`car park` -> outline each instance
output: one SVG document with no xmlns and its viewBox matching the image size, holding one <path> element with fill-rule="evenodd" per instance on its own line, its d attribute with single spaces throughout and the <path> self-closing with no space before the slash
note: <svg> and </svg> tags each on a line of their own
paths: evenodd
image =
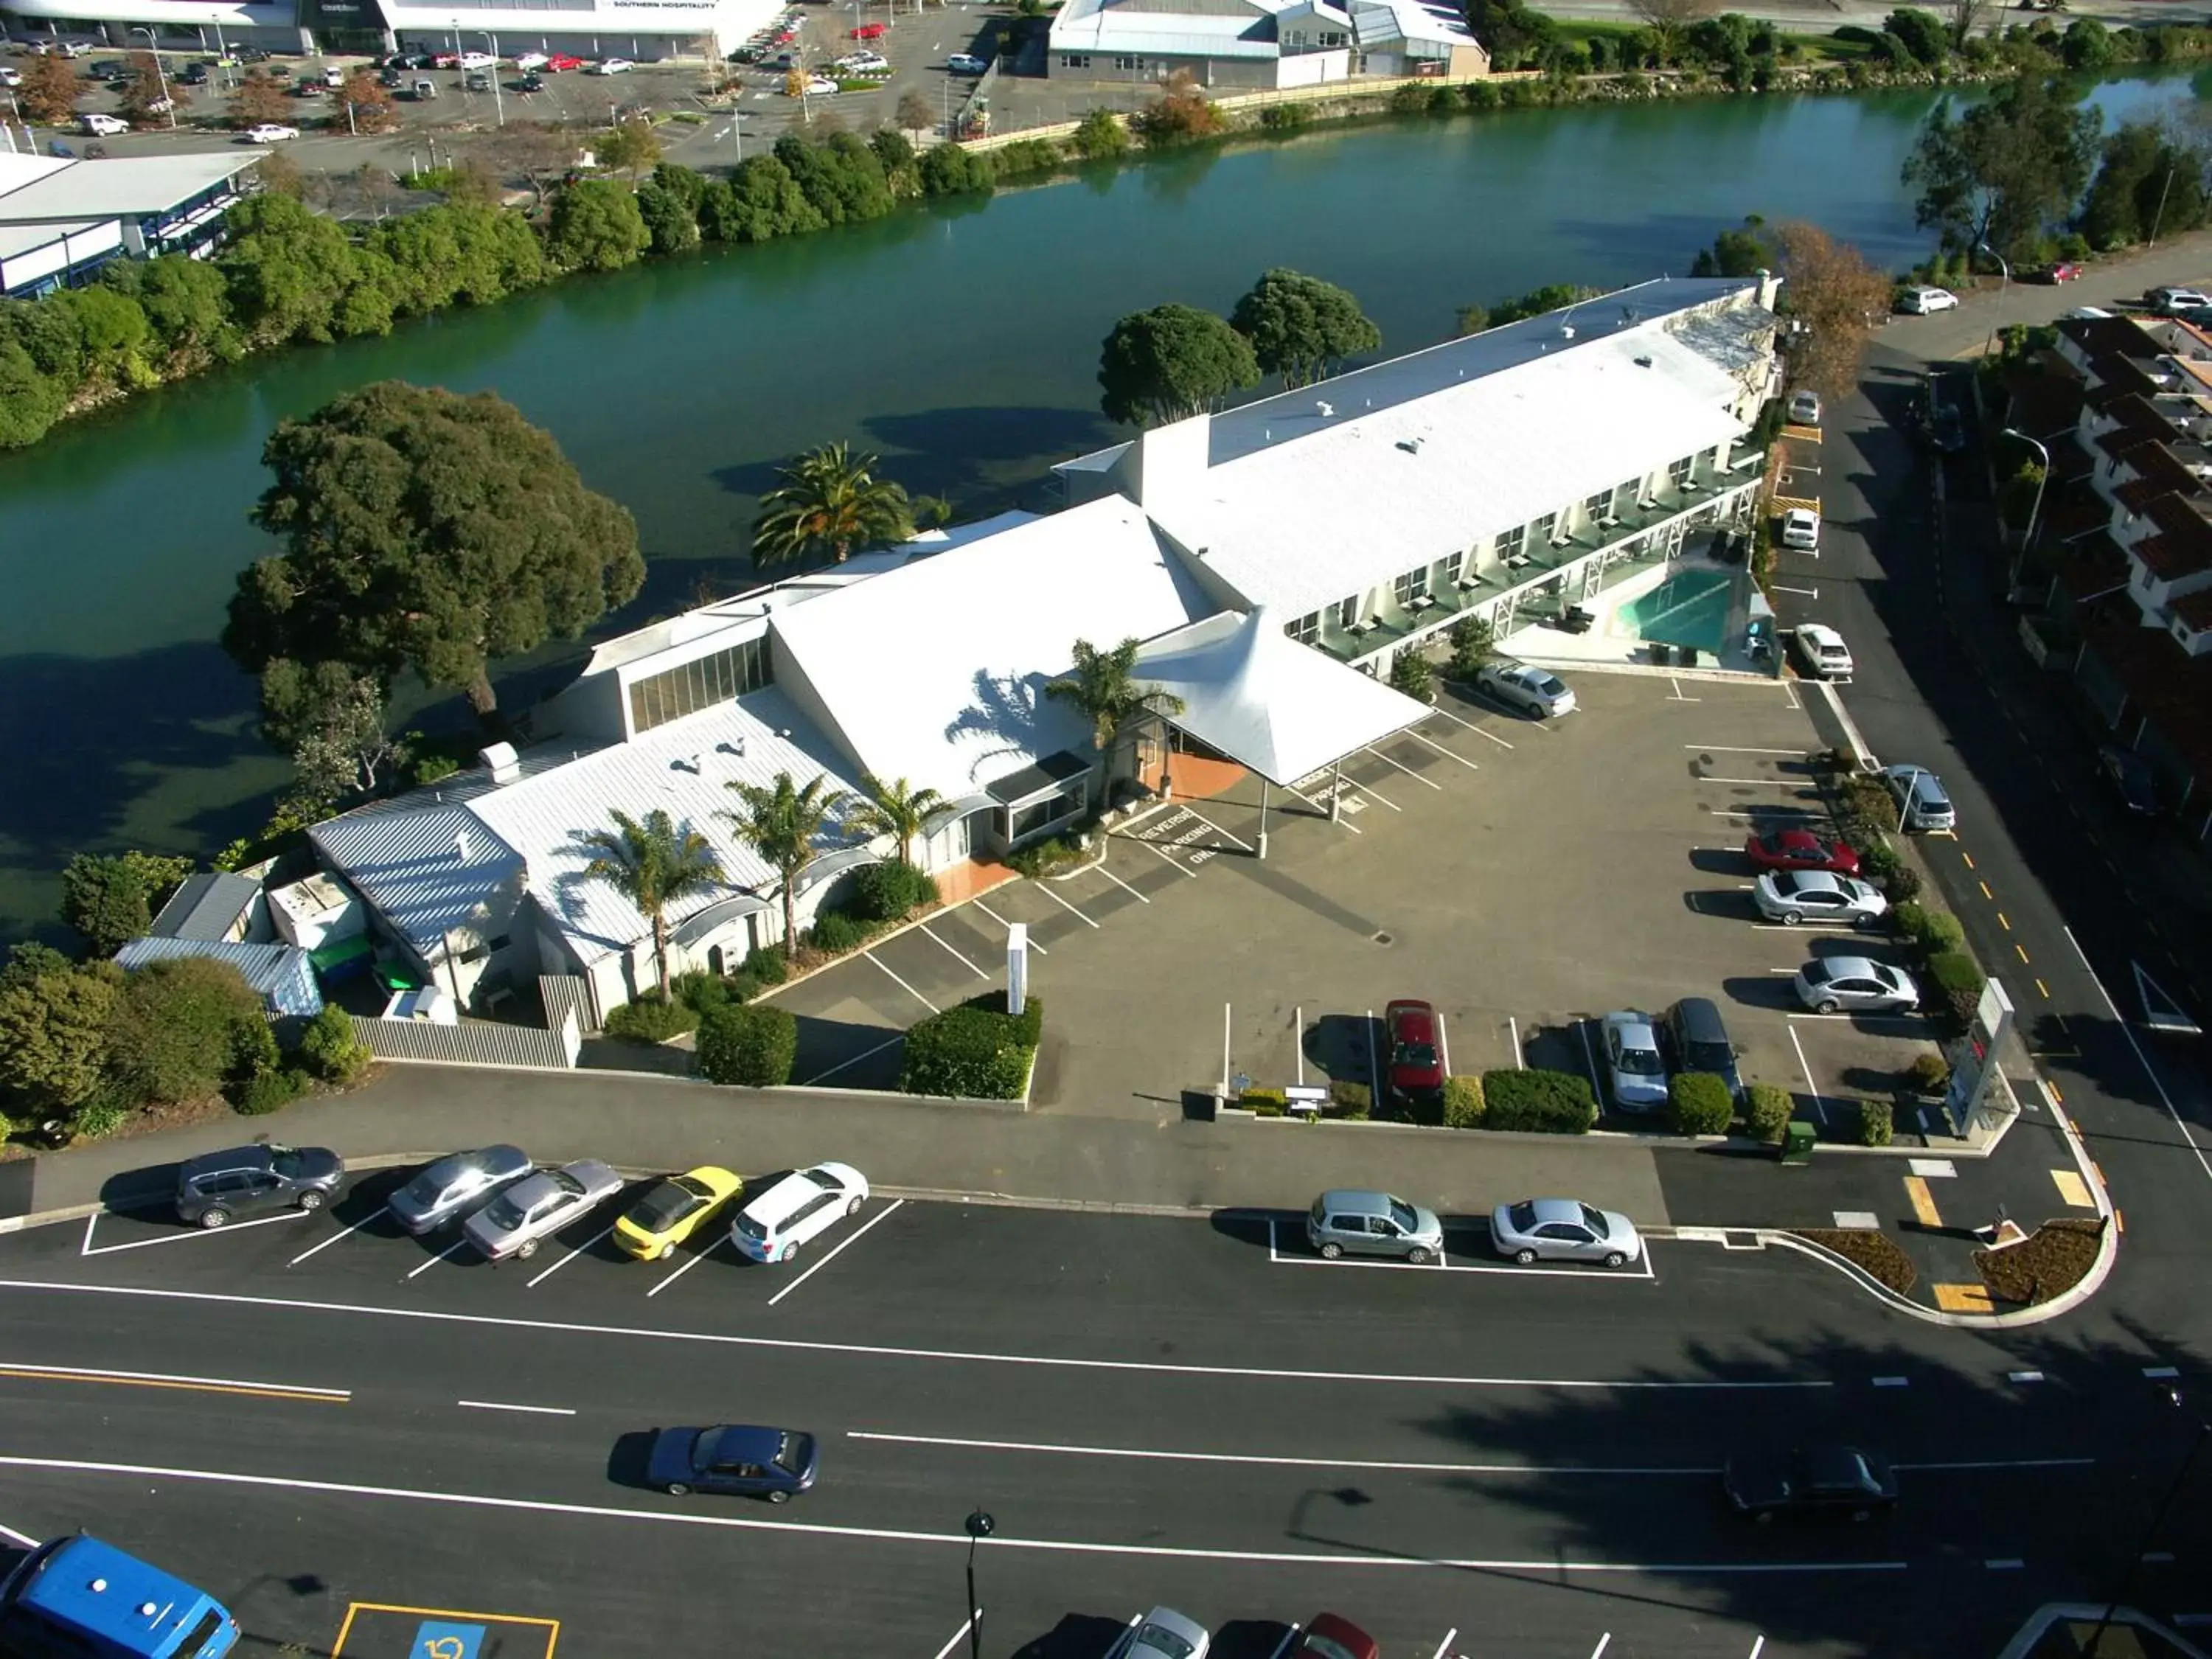
<svg viewBox="0 0 2212 1659">
<path fill-rule="evenodd" d="M 1297 1644 L 1291 1652 L 1287 1659 L 1382 1659 L 1378 1643 L 1360 1628 L 1336 1613 L 1324 1612 L 1315 1615 L 1297 1632 Z"/>
<path fill-rule="evenodd" d="M 675 1497 L 694 1492 L 755 1496 L 779 1504 L 814 1486 L 818 1475 L 819 1449 L 816 1437 L 802 1431 L 763 1426 L 731 1425 L 697 1428 L 672 1428 L 658 1431 L 648 1455 L 648 1483 Z"/>
<path fill-rule="evenodd" d="M 841 66 L 854 73 L 866 75 L 888 72 L 890 67 L 889 61 L 878 53 L 870 51 L 861 51 L 850 54 L 840 61 Z"/>
<path fill-rule="evenodd" d="M 512 1186 L 469 1218 L 464 1229 L 467 1242 L 490 1261 L 531 1258 L 546 1238 L 613 1196 L 622 1187 L 622 1180 L 608 1165 L 595 1160 L 580 1160 L 556 1170 L 539 1170 Z"/>
<path fill-rule="evenodd" d="M 602 76 L 608 76 L 631 71 L 636 67 L 633 61 L 619 58 L 610 58 L 602 60 L 594 66 L 593 72 Z"/>
<path fill-rule="evenodd" d="M 411 99 L 417 102 L 433 100 L 438 96 L 437 82 L 428 78 L 418 77 L 413 82 L 410 90 Z"/>
<path fill-rule="evenodd" d="M 2130 811 L 2143 817 L 2155 816 L 2160 810 L 2160 799 L 2155 772 L 2141 755 L 2112 744 L 2101 746 L 2099 757 L 2100 769 L 2118 793 Z"/>
<path fill-rule="evenodd" d="M 1695 997 L 1680 1000 L 1668 1010 L 1657 1026 L 1662 1049 L 1671 1073 L 1708 1073 L 1722 1077 L 1734 1098 L 1741 1100 L 1743 1085 L 1737 1064 L 1737 1053 L 1717 1006 L 1709 998 Z"/>
<path fill-rule="evenodd" d="M 344 1164 L 337 1153 L 326 1148 L 258 1144 L 203 1154 L 179 1164 L 174 1204 L 181 1220 L 211 1231 L 240 1217 L 288 1209 L 311 1211 L 321 1208 L 333 1197 L 344 1176 Z"/>
<path fill-rule="evenodd" d="M 1956 308 L 1960 303 L 1956 295 L 1944 289 L 1929 286 L 1915 286 L 1903 290 L 1897 301 L 1897 311 L 1906 315 L 1928 315 Z"/>
<path fill-rule="evenodd" d="M 526 94 L 533 94 L 542 91 L 546 84 L 543 75 L 535 70 L 524 73 L 514 84 L 517 91 Z"/>
<path fill-rule="evenodd" d="M 1947 831 L 1955 829 L 1956 811 L 1936 773 L 1906 763 L 1883 767 L 1880 775 L 1900 810 L 1899 830 Z"/>
<path fill-rule="evenodd" d="M 2167 286 L 2151 289 L 2145 294 L 2145 303 L 2151 309 L 2170 313 L 2185 307 L 2212 307 L 2212 299 L 2202 292 L 2190 288 Z"/>
<path fill-rule="evenodd" d="M 392 1197 L 387 1206 L 392 1218 L 408 1235 L 420 1237 L 459 1220 L 530 1174 L 534 1167 L 528 1155 L 513 1145 L 501 1144 L 450 1155 L 430 1164 Z"/>
<path fill-rule="evenodd" d="M 641 1260 L 664 1260 L 744 1189 L 741 1177 L 720 1166 L 706 1165 L 657 1182 L 638 1198 L 616 1223 L 615 1241 L 625 1252 Z"/>
<path fill-rule="evenodd" d="M 798 95 L 827 95 L 836 94 L 839 89 L 836 81 L 817 75 L 806 76 L 799 88 Z M 787 95 L 792 95 L 792 89 L 788 86 L 784 89 Z"/>
<path fill-rule="evenodd" d="M 128 132 L 131 129 L 128 122 L 111 115 L 97 112 L 88 112 L 78 116 L 81 130 L 88 136 L 96 137 L 114 136 Z"/>
<path fill-rule="evenodd" d="M 1476 675 L 1477 687 L 1534 719 L 1544 719 L 1573 712 L 1577 706 L 1574 692 L 1550 671 L 1506 659 L 1500 659 L 1484 664 Z"/>
<path fill-rule="evenodd" d="M 1788 418 L 1791 422 L 1806 427 L 1817 428 L 1821 423 L 1821 402 L 1817 393 L 1808 390 L 1801 390 L 1790 394 L 1787 408 Z"/>
<path fill-rule="evenodd" d="M 1803 507 L 1791 507 L 1782 515 L 1780 541 L 1784 547 L 1797 550 L 1817 551 L 1820 520 L 1817 512 Z"/>
<path fill-rule="evenodd" d="M 1498 1253 L 1525 1267 L 1543 1260 L 1598 1262 L 1609 1268 L 1619 1268 L 1641 1260 L 1643 1247 L 1635 1228 L 1626 1216 L 1567 1199 L 1531 1199 L 1496 1206 L 1491 1220 L 1492 1243 Z"/>
<path fill-rule="evenodd" d="M 742 1209 L 730 1230 L 732 1242 L 743 1255 L 761 1262 L 788 1262 L 802 1245 L 820 1235 L 839 1218 L 857 1213 L 870 1194 L 867 1182 L 859 1170 L 843 1163 L 828 1162 L 787 1175 L 763 1190 Z"/>
<path fill-rule="evenodd" d="M 1911 1012 L 1919 1008 L 1920 996 L 1916 982 L 1904 970 L 1868 957 L 1841 956 L 1816 958 L 1803 964 L 1794 979 L 1793 988 L 1804 1007 L 1819 1013 Z"/>
<path fill-rule="evenodd" d="M 1756 869 L 1763 870 L 1826 870 L 1845 875 L 1856 875 L 1861 865 L 1856 852 L 1844 843 L 1827 840 L 1807 830 L 1786 829 L 1747 836 L 1744 851 Z"/>
<path fill-rule="evenodd" d="M 1813 678 L 1831 680 L 1848 680 L 1853 676 L 1854 664 L 1849 647 L 1837 631 L 1823 623 L 1802 623 L 1792 635 L 1793 649 L 1803 670 Z"/>
<path fill-rule="evenodd" d="M 1388 1083 L 1394 1094 L 1407 1100 L 1433 1098 L 1443 1087 L 1444 1070 L 1439 1050 L 1438 1022 L 1432 1005 L 1419 1000 L 1396 1000 L 1386 1005 L 1385 1024 L 1389 1052 L 1387 1065 Z"/>
<path fill-rule="evenodd" d="M 1668 1099 L 1666 1066 L 1651 1017 L 1638 1011 L 1608 1012 L 1601 1022 L 1601 1044 L 1613 1101 L 1619 1109 L 1629 1112 L 1651 1111 L 1664 1106 Z"/>
<path fill-rule="evenodd" d="M 380 71 L 377 79 L 380 85 L 388 89 L 398 89 L 405 85 L 408 77 L 400 70 L 387 67 Z"/>
<path fill-rule="evenodd" d="M 97 60 L 88 65 L 85 72 L 93 80 L 101 82 L 119 82 L 127 78 L 130 73 L 130 65 L 126 60 Z"/>
<path fill-rule="evenodd" d="M 1893 1510 L 1899 1493 L 1893 1468 L 1884 1457 L 1846 1445 L 1812 1445 L 1779 1453 L 1759 1453 L 1729 1458 L 1723 1472 L 1723 1491 L 1735 1512 L 1764 1522 L 1780 1516 L 1829 1516 L 1865 1521 Z"/>
<path fill-rule="evenodd" d="M 1172 1609 L 1163 1606 L 1155 1607 L 1131 1626 L 1117 1644 L 1109 1659 L 1205 1659 L 1210 1650 L 1210 1634 L 1204 1627 Z"/>
<path fill-rule="evenodd" d="M 1856 878 L 1819 871 L 1771 871 L 1761 875 L 1753 886 L 1754 904 L 1764 916 L 1789 927 L 1808 920 L 1857 927 L 1876 921 L 1888 911 L 1887 898 L 1878 890 Z"/>
<path fill-rule="evenodd" d="M 988 70 L 988 64 L 985 58 L 969 53 L 956 53 L 948 58 L 945 67 L 950 74 L 967 76 L 981 76 Z"/>
<path fill-rule="evenodd" d="M 1423 1266 L 1439 1256 L 1444 1249 L 1442 1224 L 1435 1212 L 1382 1191 L 1334 1188 L 1320 1194 L 1306 1214 L 1308 1243 L 1324 1260 L 1335 1260 L 1346 1255 L 1386 1256 Z"/>
<path fill-rule="evenodd" d="M 492 77 L 488 72 L 472 71 L 465 75 L 464 83 L 465 90 L 474 92 L 487 92 L 492 90 Z"/>
<path fill-rule="evenodd" d="M 209 67 L 204 64 L 194 63 L 184 66 L 173 78 L 179 83 L 191 88 L 207 84 L 210 78 Z"/>
</svg>

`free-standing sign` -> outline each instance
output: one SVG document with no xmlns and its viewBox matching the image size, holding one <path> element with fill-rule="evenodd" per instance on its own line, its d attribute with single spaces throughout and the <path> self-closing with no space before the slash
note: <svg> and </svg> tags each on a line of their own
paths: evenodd
<svg viewBox="0 0 2212 1659">
<path fill-rule="evenodd" d="M 1951 1076 L 1944 1105 L 1954 1134 L 1963 1138 L 1984 1103 L 1996 1067 L 1995 1053 L 2010 1036 L 2014 1015 L 2013 1006 L 1999 981 L 1993 977 L 1986 981 L 1968 1033 L 1950 1046 Z"/>
<path fill-rule="evenodd" d="M 1024 1012 L 1026 1001 L 1028 949 L 1026 923 L 1010 924 L 1007 945 L 1007 975 L 1006 1012 L 1018 1017 Z"/>
</svg>

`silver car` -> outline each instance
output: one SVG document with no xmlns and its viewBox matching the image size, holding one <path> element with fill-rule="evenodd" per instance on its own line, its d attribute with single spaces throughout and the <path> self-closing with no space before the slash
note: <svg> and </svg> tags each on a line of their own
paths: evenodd
<svg viewBox="0 0 2212 1659">
<path fill-rule="evenodd" d="M 1796 993 L 1802 1006 L 1816 1012 L 1914 1011 L 1919 1006 L 1920 994 L 1912 976 L 1892 965 L 1864 957 L 1840 956 L 1814 959 L 1802 967 L 1793 981 Z"/>
<path fill-rule="evenodd" d="M 1599 1262 L 1613 1269 L 1638 1261 L 1643 1253 L 1640 1237 L 1626 1216 L 1565 1199 L 1534 1199 L 1498 1206 L 1492 1216 L 1492 1241 L 1499 1253 L 1526 1267 L 1541 1259 Z"/>
<path fill-rule="evenodd" d="M 1950 830 L 1955 828 L 1955 811 L 1940 780 L 1933 772 L 1913 764 L 1894 764 L 1883 769 L 1880 775 L 1900 809 L 1900 829 L 1907 830 Z"/>
<path fill-rule="evenodd" d="M 1382 1191 L 1334 1188 L 1319 1194 L 1308 1213 L 1306 1225 L 1309 1243 L 1321 1257 L 1332 1261 L 1348 1254 L 1395 1257 L 1418 1266 L 1426 1264 L 1443 1254 L 1443 1235 L 1440 1221 L 1433 1212 Z"/>
<path fill-rule="evenodd" d="M 419 1237 L 460 1218 L 532 1172 L 532 1162 L 520 1148 L 504 1144 L 450 1155 L 427 1166 L 390 1199 L 389 1212 L 406 1233 Z"/>
<path fill-rule="evenodd" d="M 540 1170 L 514 1185 L 468 1219 L 465 1230 L 466 1240 L 491 1261 L 531 1258 L 546 1238 L 620 1192 L 623 1182 L 606 1164 L 584 1159 L 556 1170 Z"/>
<path fill-rule="evenodd" d="M 1561 715 L 1577 709 L 1576 695 L 1557 676 L 1541 668 L 1507 659 L 1499 659 L 1484 665 L 1477 672 L 1477 686 L 1505 703 L 1536 719 Z"/>
<path fill-rule="evenodd" d="M 1868 883 L 1852 877 L 1817 870 L 1776 870 L 1761 874 L 1753 886 L 1754 902 L 1764 917 L 1793 927 L 1808 919 L 1857 927 L 1878 921 L 1888 909 L 1887 896 Z"/>
<path fill-rule="evenodd" d="M 1663 1108 L 1668 1098 L 1666 1068 L 1650 1015 L 1626 1010 L 1606 1014 L 1601 1024 L 1601 1045 L 1616 1106 L 1623 1111 L 1634 1112 Z"/>
<path fill-rule="evenodd" d="M 1171 1608 L 1157 1606 L 1133 1626 L 1115 1650 L 1115 1659 L 1205 1659 L 1210 1650 L 1210 1633 L 1202 1626 Z"/>
</svg>

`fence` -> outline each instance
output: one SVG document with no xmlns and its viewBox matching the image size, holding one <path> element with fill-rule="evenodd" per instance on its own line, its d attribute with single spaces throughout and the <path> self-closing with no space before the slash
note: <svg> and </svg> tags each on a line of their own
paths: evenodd
<svg viewBox="0 0 2212 1659">
<path fill-rule="evenodd" d="M 353 1023 L 356 1036 L 380 1060 L 461 1065 L 497 1066 L 565 1070 L 573 1068 L 580 1045 L 575 1013 L 571 1010 L 562 1012 L 556 1030 L 474 1022 L 450 1026 L 430 1022 L 356 1017 Z"/>
</svg>

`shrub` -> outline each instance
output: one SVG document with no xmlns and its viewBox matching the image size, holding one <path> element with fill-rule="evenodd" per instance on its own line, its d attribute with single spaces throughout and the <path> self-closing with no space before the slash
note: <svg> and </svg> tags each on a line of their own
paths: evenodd
<svg viewBox="0 0 2212 1659">
<path fill-rule="evenodd" d="M 304 1028 L 298 1048 L 298 1057 L 311 1075 L 330 1082 L 341 1084 L 355 1080 L 367 1066 L 371 1058 L 369 1048 L 357 1039 L 350 1015 L 343 1007 L 328 1004 Z"/>
<path fill-rule="evenodd" d="M 174 1102 L 210 1096 L 253 1059 L 259 1039 L 270 1039 L 259 997 L 233 966 L 208 957 L 158 961 L 128 975 L 115 1000 L 107 1034 L 109 1070 L 128 1100 Z"/>
<path fill-rule="evenodd" d="M 1794 1114 L 1794 1102 L 1787 1090 L 1768 1084 L 1752 1084 L 1747 1091 L 1749 1132 L 1753 1139 L 1769 1144 L 1778 1144 L 1783 1139 L 1786 1127 Z"/>
<path fill-rule="evenodd" d="M 88 1139 L 101 1139 L 114 1134 L 125 1125 L 131 1115 L 129 1107 L 112 1098 L 102 1097 L 88 1102 L 79 1107 L 69 1121 L 71 1133 Z"/>
<path fill-rule="evenodd" d="M 606 1015 L 604 1028 L 607 1036 L 622 1040 L 655 1045 L 696 1027 L 702 1018 L 697 1009 L 684 1000 L 673 1000 L 665 1004 L 648 997 L 615 1008 Z"/>
<path fill-rule="evenodd" d="M 312 1085 L 307 1073 L 296 1067 L 282 1067 L 253 1073 L 235 1087 L 232 1096 L 234 1109 L 241 1115 L 258 1115 L 271 1114 L 304 1095 Z"/>
<path fill-rule="evenodd" d="M 1901 858 L 1889 845 L 1886 839 L 1875 838 L 1859 848 L 1860 872 L 1866 879 L 1886 884 L 1902 866 Z"/>
<path fill-rule="evenodd" d="M 752 979 L 763 987 L 776 986 L 784 982 L 789 973 L 788 961 L 780 948 L 774 945 L 762 945 L 748 953 L 741 966 L 741 975 Z"/>
<path fill-rule="evenodd" d="M 900 1086 L 905 1092 L 982 1099 L 1014 1099 L 1021 1096 L 1035 1042 L 1024 1040 L 1041 1027 L 1042 1010 L 1033 1002 L 1019 1019 L 971 1002 L 929 1017 L 907 1031 Z"/>
<path fill-rule="evenodd" d="M 1472 680 L 1480 667 L 1494 655 L 1495 638 L 1492 624 L 1482 617 L 1463 617 L 1453 624 L 1449 634 L 1452 652 L 1449 672 L 1456 680 Z"/>
<path fill-rule="evenodd" d="M 1237 1096 L 1235 1104 L 1260 1116 L 1281 1116 L 1287 1109 L 1286 1094 L 1283 1090 L 1275 1088 L 1252 1088 L 1247 1087 Z"/>
<path fill-rule="evenodd" d="M 1171 79 L 1167 93 L 1145 109 L 1131 116 L 1128 126 L 1149 149 L 1170 147 L 1213 136 L 1222 130 L 1223 118 L 1217 106 L 1194 86 Z"/>
<path fill-rule="evenodd" d="M 1727 1083 L 1718 1075 L 1707 1073 L 1681 1073 L 1670 1079 L 1668 1092 L 1671 1122 L 1677 1133 L 1690 1135 L 1713 1135 L 1727 1133 L 1734 1120 L 1734 1103 Z"/>
<path fill-rule="evenodd" d="M 1585 1133 L 1596 1123 L 1597 1106 L 1589 1078 L 1580 1074 L 1537 1069 L 1493 1070 L 1482 1074 L 1480 1081 L 1485 1106 L 1484 1127 L 1492 1129 L 1565 1133 Z"/>
<path fill-rule="evenodd" d="M 1298 105 L 1284 104 L 1267 106 L 1261 111 L 1259 118 L 1259 125 L 1263 131 L 1274 136 L 1286 136 L 1307 126 L 1310 118 L 1309 112 Z"/>
<path fill-rule="evenodd" d="M 1424 702 L 1431 701 L 1433 695 L 1433 671 L 1425 656 L 1417 648 L 1401 651 L 1394 659 L 1389 673 L 1389 683 L 1393 688 L 1406 696 Z"/>
<path fill-rule="evenodd" d="M 1861 1145 L 1869 1147 L 1883 1147 L 1890 1145 L 1893 1138 L 1893 1111 L 1889 1103 L 1879 1101 L 1862 1101 L 1860 1104 L 1859 1140 Z"/>
<path fill-rule="evenodd" d="M 1079 861 L 1085 856 L 1085 850 L 1074 843 L 1053 836 L 1012 852 L 1004 860 L 1009 866 L 1034 881 Z"/>
<path fill-rule="evenodd" d="M 1425 113 L 1428 110 L 1430 88 L 1416 84 L 1408 84 L 1396 88 L 1391 96 L 1389 107 L 1394 113 Z"/>
<path fill-rule="evenodd" d="M 678 975 L 670 983 L 672 1000 L 690 1009 L 701 1019 L 714 1007 L 727 1002 L 731 996 L 730 986 L 725 980 L 706 970 L 693 969 Z"/>
<path fill-rule="evenodd" d="M 1956 1018 L 1962 1024 L 1971 1021 L 1984 987 L 1984 976 L 1972 958 L 1962 951 L 1952 951 L 1930 954 L 1927 963 L 1927 973 Z"/>
<path fill-rule="evenodd" d="M 1085 115 L 1069 140 L 1076 155 L 1086 161 L 1107 160 L 1123 155 L 1128 146 L 1128 135 L 1119 117 L 1110 109 L 1094 109 Z"/>
<path fill-rule="evenodd" d="M 908 862 L 892 860 L 864 866 L 854 875 L 840 905 L 846 913 L 864 922 L 884 923 L 899 921 L 920 907 L 938 902 L 939 893 L 934 878 Z"/>
<path fill-rule="evenodd" d="M 1337 1115 L 1347 1120 L 1366 1121 L 1371 1114 L 1371 1093 L 1368 1085 L 1353 1081 L 1333 1080 L 1329 1085 L 1329 1101 Z"/>
<path fill-rule="evenodd" d="M 1482 1127 L 1485 1116 L 1485 1103 L 1481 1079 L 1474 1074 L 1447 1077 L 1443 1093 L 1443 1123 L 1449 1128 L 1475 1128 Z"/>
<path fill-rule="evenodd" d="M 1905 1073 L 1906 1082 L 1914 1092 L 1925 1095 L 1939 1094 L 1947 1088 L 1950 1074 L 1950 1066 L 1940 1052 L 1927 1052 L 1917 1055 Z"/>
<path fill-rule="evenodd" d="M 1917 902 L 1906 902 L 1896 905 L 1889 914 L 1899 936 L 1917 945 L 1923 938 L 1928 926 L 1928 913 Z"/>
<path fill-rule="evenodd" d="M 773 1005 L 750 1006 L 726 1003 L 712 1010 L 700 1022 L 697 1041 L 698 1073 L 714 1084 L 761 1088 L 779 1086 L 789 1081 L 797 1053 L 797 1020 L 789 1011 Z"/>
<path fill-rule="evenodd" d="M 1893 902 L 1912 902 L 1917 898 L 1922 890 L 1922 881 L 1917 872 L 1901 862 L 1883 881 L 1884 890 Z"/>
<path fill-rule="evenodd" d="M 722 1002 L 743 1004 L 753 1000 L 763 988 L 760 982 L 750 975 L 741 970 L 728 976 L 723 982 Z M 702 1020 L 707 1010 L 702 1009 Z"/>
<path fill-rule="evenodd" d="M 825 911 L 818 915 L 810 932 L 810 941 L 815 948 L 833 954 L 855 950 L 866 942 L 873 932 L 872 927 L 854 916 L 839 911 Z"/>
</svg>

